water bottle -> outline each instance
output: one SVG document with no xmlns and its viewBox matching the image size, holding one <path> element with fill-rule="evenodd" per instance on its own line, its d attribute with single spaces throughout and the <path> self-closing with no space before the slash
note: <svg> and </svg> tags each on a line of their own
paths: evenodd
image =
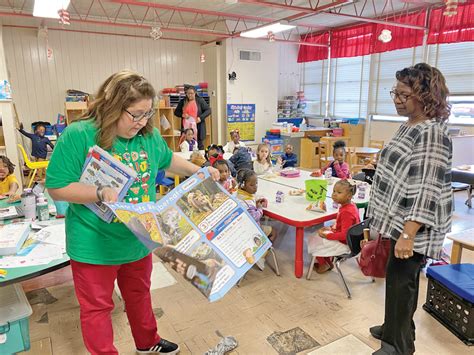
<svg viewBox="0 0 474 355">
<path fill-rule="evenodd" d="M 22 193 L 21 197 L 21 205 L 23 209 L 25 218 L 27 220 L 34 220 L 36 217 L 36 197 L 33 192 L 32 189 L 28 188 L 23 190 L 25 191 Z"/>
<path fill-rule="evenodd" d="M 330 179 L 332 176 L 332 169 L 330 166 L 325 172 L 325 177 L 326 179 Z"/>
<path fill-rule="evenodd" d="M 48 202 L 43 193 L 39 193 L 37 200 L 36 210 L 39 221 L 44 221 L 49 220 L 49 213 Z"/>
</svg>

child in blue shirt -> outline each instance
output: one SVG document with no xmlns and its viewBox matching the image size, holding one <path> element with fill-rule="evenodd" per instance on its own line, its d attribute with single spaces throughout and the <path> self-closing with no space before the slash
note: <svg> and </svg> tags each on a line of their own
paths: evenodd
<svg viewBox="0 0 474 355">
<path fill-rule="evenodd" d="M 19 132 L 25 136 L 31 139 L 32 143 L 32 147 L 31 154 L 35 161 L 42 161 L 46 160 L 48 149 L 47 151 L 47 146 L 50 146 L 53 150 L 54 146 L 49 139 L 50 138 L 45 137 L 45 126 L 42 124 L 36 124 L 34 133 L 30 133 L 25 131 L 22 123 L 20 123 Z M 41 179 L 44 177 L 44 169 L 40 169 L 38 172 L 38 178 Z"/>
<path fill-rule="evenodd" d="M 291 144 L 287 144 L 285 148 L 285 153 L 281 158 L 283 163 L 282 168 L 293 167 L 297 166 L 297 156 L 293 151 L 293 147 Z"/>
</svg>

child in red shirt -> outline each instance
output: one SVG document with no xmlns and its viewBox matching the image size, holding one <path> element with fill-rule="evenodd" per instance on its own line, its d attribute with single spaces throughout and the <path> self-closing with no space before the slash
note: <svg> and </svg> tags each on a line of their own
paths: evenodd
<svg viewBox="0 0 474 355">
<path fill-rule="evenodd" d="M 335 224 L 330 227 L 324 227 L 319 230 L 317 235 L 310 236 L 308 240 L 308 250 L 310 254 L 317 257 L 318 264 L 315 264 L 316 272 L 320 274 L 327 272 L 333 268 L 332 257 L 351 252 L 346 243 L 346 236 L 349 228 L 355 224 L 360 223 L 360 219 L 359 212 L 355 204 L 350 201 L 356 192 L 356 186 L 354 180 L 340 180 L 335 184 L 332 196 L 333 201 L 340 205 Z"/>
<path fill-rule="evenodd" d="M 332 177 L 335 177 L 343 179 L 351 178 L 349 166 L 345 161 L 346 152 L 345 148 L 346 146 L 344 141 L 340 140 L 333 143 L 333 154 L 334 160 L 324 167 L 321 171 L 324 174 L 327 169 L 330 168 L 332 169 Z"/>
</svg>

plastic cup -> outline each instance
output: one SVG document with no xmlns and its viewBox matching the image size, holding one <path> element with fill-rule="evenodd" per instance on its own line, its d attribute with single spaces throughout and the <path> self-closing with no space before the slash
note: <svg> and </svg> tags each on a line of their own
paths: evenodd
<svg viewBox="0 0 474 355">
<path fill-rule="evenodd" d="M 56 218 L 64 218 L 68 207 L 69 205 L 69 203 L 64 201 L 54 201 L 54 202 L 56 209 Z"/>
</svg>

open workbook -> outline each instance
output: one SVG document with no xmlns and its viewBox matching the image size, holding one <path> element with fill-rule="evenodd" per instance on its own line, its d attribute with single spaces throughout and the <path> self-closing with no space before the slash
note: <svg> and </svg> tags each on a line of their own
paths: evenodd
<svg viewBox="0 0 474 355">
<path fill-rule="evenodd" d="M 156 203 L 152 202 L 136 204 L 123 203 L 107 204 L 117 216 L 151 252 L 152 251 L 201 291 L 211 302 L 223 297 L 270 247 L 271 243 L 255 221 L 241 204 L 210 177 L 207 169 L 203 169 L 189 178 Z"/>
</svg>

